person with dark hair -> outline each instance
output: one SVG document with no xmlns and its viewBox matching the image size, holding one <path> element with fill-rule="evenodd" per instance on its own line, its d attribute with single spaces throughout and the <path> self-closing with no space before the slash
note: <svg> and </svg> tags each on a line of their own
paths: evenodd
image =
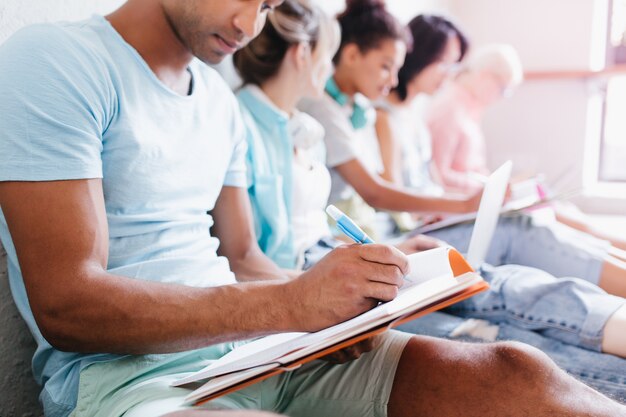
<svg viewBox="0 0 626 417">
<path fill-rule="evenodd" d="M 616 416 L 626 409 L 569 377 L 537 350 L 516 344 L 468 345 L 393 332 L 360 358 L 359 346 L 343 351 L 344 366 L 319 360 L 214 400 L 202 408 L 193 408 L 184 401 L 189 390 L 171 387 L 172 382 L 226 355 L 236 344 L 267 334 L 295 331 L 315 331 L 340 323 L 395 297 L 408 269 L 408 259 L 395 248 L 383 245 L 355 245 L 338 248 L 300 277 L 291 280 L 257 248 L 246 187 L 245 133 L 237 103 L 227 86 L 205 63 L 218 63 L 254 38 L 280 0 L 130 0 L 113 13 L 81 22 L 35 25 L 20 31 L 0 47 L 0 96 L 12 98 L 0 102 L 0 236 L 7 253 L 12 294 L 38 344 L 32 370 L 43 387 L 41 397 L 47 417 L 242 416 L 269 415 L 248 410 L 259 409 L 296 416 L 370 416 L 485 415 L 484 401 L 493 415 Z"/>
<path fill-rule="evenodd" d="M 326 85 L 326 94 L 320 98 L 303 100 L 298 107 L 320 121 L 325 128 L 326 164 L 331 169 L 332 187 L 329 202 L 336 205 L 353 218 L 369 233 L 376 236 L 373 208 L 417 212 L 438 212 L 461 213 L 475 211 L 479 203 L 481 191 L 470 197 L 456 198 L 426 196 L 383 180 L 377 173 L 382 168 L 374 126 L 376 114 L 371 102 L 385 96 L 397 83 L 397 73 L 403 62 L 407 48 L 411 48 L 412 40 L 410 33 L 385 9 L 384 2 L 375 0 L 356 0 L 347 2 L 347 9 L 338 16 L 342 34 L 342 42 L 334 58 L 335 70 Z"/>
<path fill-rule="evenodd" d="M 364 54 L 370 50 L 378 48 L 383 40 L 391 39 L 404 41 L 406 47 L 410 47 L 412 40 L 410 34 L 403 25 L 401 25 L 395 17 L 385 10 L 385 0 L 346 0 L 346 9 L 336 17 L 341 27 L 341 41 L 338 49 L 333 59 L 334 65 L 338 65 L 345 45 L 356 45 L 361 53 Z"/>
<path fill-rule="evenodd" d="M 424 43 L 415 41 L 415 46 L 408 54 L 400 73 L 398 86 L 378 106 L 376 129 L 384 169 L 381 176 L 399 186 L 405 186 L 433 196 L 447 196 L 437 177 L 438 170 L 432 168 L 431 135 L 425 121 L 419 117 L 419 111 L 415 106 L 420 95 L 433 95 L 455 74 L 454 70 L 464 56 L 468 43 L 461 30 L 451 22 L 442 17 L 428 15 L 415 17 L 408 25 L 414 38 L 424 37 Z M 516 264 L 539 268 L 557 277 L 572 276 L 580 277 L 615 295 L 626 296 L 626 266 L 624 262 L 610 255 L 606 243 L 579 231 L 560 226 L 535 224 L 528 215 L 502 217 L 486 261 L 496 265 Z M 494 69 L 503 83 L 516 84 L 522 75 L 509 48 L 488 48 L 486 53 L 478 54 L 483 65 Z M 472 229 L 471 225 L 463 224 L 428 233 L 428 235 L 446 241 L 462 251 L 468 247 Z M 468 126 L 457 118 L 468 116 L 465 111 L 453 111 L 447 115 L 439 109 L 437 120 L 440 131 L 448 126 Z M 448 108 L 464 108 L 468 95 L 457 92 L 459 86 L 448 86 L 455 96 L 445 95 Z M 476 87 L 483 96 L 498 94 L 497 86 L 492 86 L 494 75 L 484 75 Z M 416 226 L 409 213 L 394 213 L 393 217 L 399 226 L 409 230 Z M 438 53 L 433 52 L 435 44 L 439 46 Z M 423 47 L 429 50 L 428 54 L 419 50 Z M 430 55 L 430 61 L 423 60 Z"/>
<path fill-rule="evenodd" d="M 441 16 L 433 15 L 419 15 L 410 21 L 408 27 L 416 42 L 414 46 L 407 54 L 403 65 L 398 72 L 398 84 L 382 102 L 378 104 L 376 128 L 383 166 L 381 175 L 384 179 L 400 185 L 405 185 L 433 195 L 442 195 L 443 191 L 437 182 L 433 180 L 430 170 L 431 154 L 431 144 L 427 129 L 423 123 L 414 122 L 418 112 L 413 105 L 417 96 L 421 94 L 432 95 L 438 91 L 443 84 L 456 70 L 468 51 L 469 43 L 464 33 L 451 21 Z M 410 125 L 409 131 L 402 130 Z"/>
<path fill-rule="evenodd" d="M 605 279 L 626 274 L 610 261 L 600 248 L 584 246 L 585 238 L 572 242 L 562 238 L 549 227 L 536 225 L 526 216 L 507 216 L 500 220 L 486 261 L 493 265 L 522 265 L 541 269 L 549 273 L 518 267 L 513 274 L 486 273 L 495 290 L 455 306 L 453 310 L 459 315 L 484 318 L 515 325 L 519 314 L 509 310 L 514 301 L 517 306 L 512 310 L 524 310 L 523 328 L 536 320 L 543 321 L 547 314 L 557 320 L 567 320 L 571 317 L 603 316 L 595 321 L 597 333 L 603 336 L 589 345 L 582 336 L 574 344 L 591 350 L 607 352 L 624 357 L 626 353 L 619 335 L 624 334 L 626 309 L 619 301 L 612 309 L 602 314 L 594 313 L 604 310 L 610 300 L 621 300 L 608 296 L 602 296 L 598 284 L 602 287 Z M 401 81 L 385 100 L 379 103 L 376 125 L 385 170 L 382 175 L 390 181 L 433 195 L 444 195 L 444 191 L 433 179 L 429 165 L 431 160 L 430 136 L 424 121 L 420 119 L 415 104 L 420 94 L 431 95 L 437 92 L 446 80 L 454 74 L 453 68 L 462 60 L 467 47 L 467 40 L 460 29 L 444 17 L 423 15 L 415 18 L 408 25 L 415 39 L 415 47 L 409 52 L 400 73 L 404 74 Z M 426 234 L 447 242 L 463 252 L 467 250 L 471 236 L 472 224 L 460 224 Z M 532 311 L 539 296 L 559 296 L 560 301 L 549 303 L 552 307 L 541 312 Z M 553 280 L 548 274 L 558 277 L 580 277 L 589 283 L 573 283 L 567 279 Z M 577 300 L 583 300 L 587 312 L 580 315 L 575 314 L 571 306 L 580 305 Z M 395 213 L 394 219 L 406 220 Z M 423 47 L 429 50 L 427 54 L 419 50 Z M 541 291 L 548 284 L 551 291 Z M 494 314 L 496 307 L 503 315 Z M 536 321 L 539 330 L 543 326 Z M 560 306 L 569 306 L 563 311 Z"/>
<path fill-rule="evenodd" d="M 432 82 L 423 86 L 421 90 L 432 95 L 440 86 L 447 74 L 453 71 L 463 59 L 469 50 L 469 41 L 463 32 L 451 21 L 441 16 L 435 15 L 418 15 L 407 25 L 416 43 L 406 56 L 404 64 L 398 72 L 398 84 L 392 91 L 402 101 L 407 100 L 409 84 L 418 74 L 431 71 L 433 75 L 429 78 Z M 422 77 L 423 84 L 426 77 Z"/>
</svg>

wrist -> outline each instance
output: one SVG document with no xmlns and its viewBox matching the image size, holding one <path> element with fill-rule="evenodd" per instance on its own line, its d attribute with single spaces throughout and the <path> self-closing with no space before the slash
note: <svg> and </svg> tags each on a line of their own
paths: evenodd
<svg viewBox="0 0 626 417">
<path fill-rule="evenodd" d="M 306 322 L 303 318 L 303 307 L 299 296 L 302 292 L 300 279 L 297 278 L 281 282 L 278 285 L 278 298 L 281 302 L 273 304 L 280 308 L 281 324 L 282 330 L 286 332 L 299 331 L 304 331 Z"/>
<path fill-rule="evenodd" d="M 445 207 L 448 207 L 447 213 L 455 213 L 459 214 L 466 213 L 470 210 L 470 200 L 463 198 L 453 198 L 451 197 L 446 199 Z"/>
<path fill-rule="evenodd" d="M 474 211 L 472 206 L 473 202 L 471 198 L 466 198 L 468 199 L 463 200 L 463 213 L 468 213 L 472 211 Z"/>
</svg>

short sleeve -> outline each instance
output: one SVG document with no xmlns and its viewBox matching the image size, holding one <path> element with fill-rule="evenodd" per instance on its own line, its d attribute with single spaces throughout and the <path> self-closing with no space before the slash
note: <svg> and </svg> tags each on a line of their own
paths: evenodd
<svg viewBox="0 0 626 417">
<path fill-rule="evenodd" d="M 358 158 L 358 152 L 355 146 L 355 132 L 349 120 L 345 115 L 343 109 L 337 104 L 332 102 L 330 98 L 326 96 L 320 99 L 308 99 L 299 104 L 299 108 L 313 117 L 324 126 L 325 134 L 324 138 L 326 149 L 326 166 L 332 168 Z"/>
<path fill-rule="evenodd" d="M 0 138 L 0 181 L 20 180 L 33 181 L 96 178 L 102 178 L 102 135 L 111 117 L 112 99 L 104 64 L 89 48 L 60 27 L 52 25 L 37 25 L 21 30 L 0 47 Z"/>
<path fill-rule="evenodd" d="M 233 95 L 231 102 L 233 118 L 232 122 L 233 142 L 233 150 L 230 163 L 224 181 L 224 186 L 247 188 L 249 180 L 247 176 L 246 155 L 247 153 L 246 128 L 243 121 L 240 108 L 236 100 Z"/>
</svg>

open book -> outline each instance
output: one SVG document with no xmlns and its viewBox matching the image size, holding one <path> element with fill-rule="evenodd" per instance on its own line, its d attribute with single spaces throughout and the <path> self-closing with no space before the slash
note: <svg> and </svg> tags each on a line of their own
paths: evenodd
<svg viewBox="0 0 626 417">
<path fill-rule="evenodd" d="M 293 370 L 306 363 L 380 333 L 392 327 L 460 301 L 488 288 L 487 283 L 475 272 L 458 252 L 451 248 L 444 247 L 410 255 L 410 272 L 396 298 L 347 321 L 314 333 L 283 333 L 260 338 L 237 348 L 205 368 L 175 382 L 174 387 L 208 381 L 190 394 L 185 400 L 189 403 L 198 404 L 252 384 L 282 372 Z"/>
</svg>

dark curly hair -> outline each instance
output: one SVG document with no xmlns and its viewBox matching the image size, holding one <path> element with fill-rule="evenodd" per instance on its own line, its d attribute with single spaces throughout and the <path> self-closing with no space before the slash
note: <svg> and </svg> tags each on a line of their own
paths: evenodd
<svg viewBox="0 0 626 417">
<path fill-rule="evenodd" d="M 400 23 L 396 18 L 387 11 L 383 0 L 346 0 L 346 10 L 337 16 L 341 29 L 341 42 L 338 50 L 333 59 L 334 64 L 338 64 L 344 47 L 348 44 L 356 44 L 361 52 L 364 53 L 379 46 L 381 42 L 389 39 L 394 40 L 402 40 L 409 49 L 412 43 L 412 38 L 410 33 L 405 26 Z"/>
</svg>

